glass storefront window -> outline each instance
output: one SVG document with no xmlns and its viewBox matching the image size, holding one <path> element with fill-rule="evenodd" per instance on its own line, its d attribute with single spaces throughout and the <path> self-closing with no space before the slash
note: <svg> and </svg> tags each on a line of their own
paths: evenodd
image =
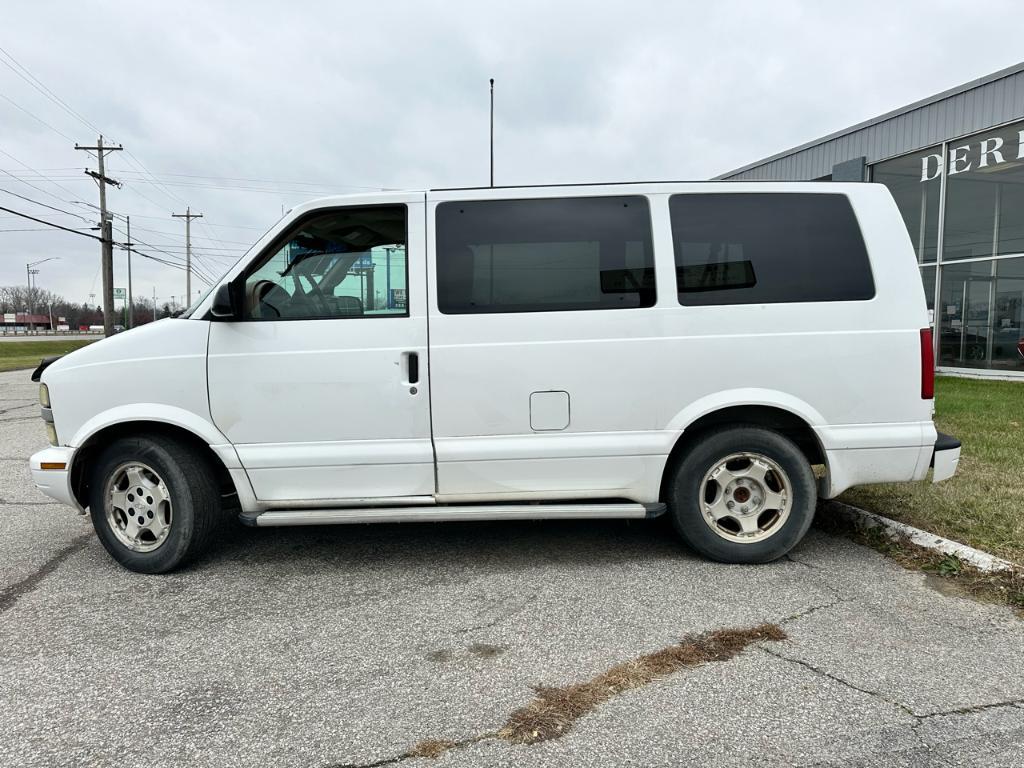
<svg viewBox="0 0 1024 768">
<path fill-rule="evenodd" d="M 934 310 L 935 306 L 935 279 L 937 266 L 925 266 L 920 269 L 922 281 L 922 285 L 924 290 L 927 306 L 931 314 Z M 931 321 L 934 325 L 934 316 Z"/>
<path fill-rule="evenodd" d="M 1024 374 L 1024 121 L 1001 128 L 996 128 L 872 166 L 871 180 L 887 185 L 903 217 L 921 267 L 921 281 L 937 338 L 939 367 L 974 368 Z M 939 276 L 940 296 L 935 295 L 936 272 Z M 940 227 L 943 252 L 937 254 Z M 945 205 L 939 205 L 945 181 Z"/>
<path fill-rule="evenodd" d="M 943 261 L 1011 254 L 1024 253 L 1024 124 L 1017 124 L 948 143 L 946 160 L 947 184 L 943 254 Z"/>
<path fill-rule="evenodd" d="M 992 369 L 1003 371 L 1024 371 L 1024 258 L 973 262 L 945 266 L 942 273 L 941 301 L 937 311 L 940 328 L 939 357 L 938 364 L 942 366 Z"/>
<path fill-rule="evenodd" d="M 893 196 L 904 219 L 919 262 L 927 263 L 936 261 L 939 220 L 939 205 L 941 189 L 941 145 L 930 149 L 877 164 L 872 167 L 872 181 L 886 185 Z"/>
</svg>

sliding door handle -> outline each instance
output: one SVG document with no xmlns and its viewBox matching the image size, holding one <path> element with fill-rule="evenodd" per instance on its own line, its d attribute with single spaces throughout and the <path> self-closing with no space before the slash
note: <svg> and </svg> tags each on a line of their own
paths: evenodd
<svg viewBox="0 0 1024 768">
<path fill-rule="evenodd" d="M 417 384 L 419 381 L 419 362 L 418 353 L 414 352 L 407 353 L 407 372 L 408 382 L 411 384 Z"/>
</svg>

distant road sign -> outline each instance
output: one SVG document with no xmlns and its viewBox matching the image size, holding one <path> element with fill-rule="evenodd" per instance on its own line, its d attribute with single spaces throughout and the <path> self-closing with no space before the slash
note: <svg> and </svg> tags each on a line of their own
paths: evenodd
<svg viewBox="0 0 1024 768">
<path fill-rule="evenodd" d="M 113 288 L 113 297 L 116 299 L 126 299 L 126 293 L 124 288 Z"/>
</svg>

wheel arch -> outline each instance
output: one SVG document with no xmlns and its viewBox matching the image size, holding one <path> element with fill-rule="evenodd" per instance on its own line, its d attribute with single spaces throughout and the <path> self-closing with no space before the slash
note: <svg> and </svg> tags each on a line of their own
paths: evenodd
<svg viewBox="0 0 1024 768">
<path fill-rule="evenodd" d="M 83 509 L 88 507 L 90 471 L 102 448 L 114 441 L 126 437 L 159 436 L 173 439 L 192 448 L 213 471 L 223 496 L 240 493 L 224 459 L 203 436 L 179 424 L 151 419 L 132 419 L 110 423 L 93 431 L 76 447 L 69 473 L 69 482 L 72 493 Z"/>
<path fill-rule="evenodd" d="M 777 432 L 792 440 L 812 465 L 827 465 L 827 458 L 824 448 L 810 422 L 803 416 L 787 408 L 772 404 L 745 404 L 741 405 L 728 405 L 710 410 L 696 417 L 682 429 L 670 452 L 663 471 L 659 498 L 665 500 L 667 484 L 681 457 L 706 434 L 725 427 L 738 426 L 757 426 Z"/>
</svg>

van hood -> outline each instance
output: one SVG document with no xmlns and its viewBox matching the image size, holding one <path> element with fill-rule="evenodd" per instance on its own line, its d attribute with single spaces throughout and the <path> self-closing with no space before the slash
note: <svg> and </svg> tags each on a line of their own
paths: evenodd
<svg viewBox="0 0 1024 768">
<path fill-rule="evenodd" d="M 105 363 L 173 356 L 205 354 L 205 346 L 197 346 L 197 336 L 194 332 L 194 324 L 208 325 L 207 321 L 165 318 L 100 340 L 60 357 L 42 372 L 42 380 L 45 384 L 48 377 L 86 366 L 101 365 Z"/>
</svg>

